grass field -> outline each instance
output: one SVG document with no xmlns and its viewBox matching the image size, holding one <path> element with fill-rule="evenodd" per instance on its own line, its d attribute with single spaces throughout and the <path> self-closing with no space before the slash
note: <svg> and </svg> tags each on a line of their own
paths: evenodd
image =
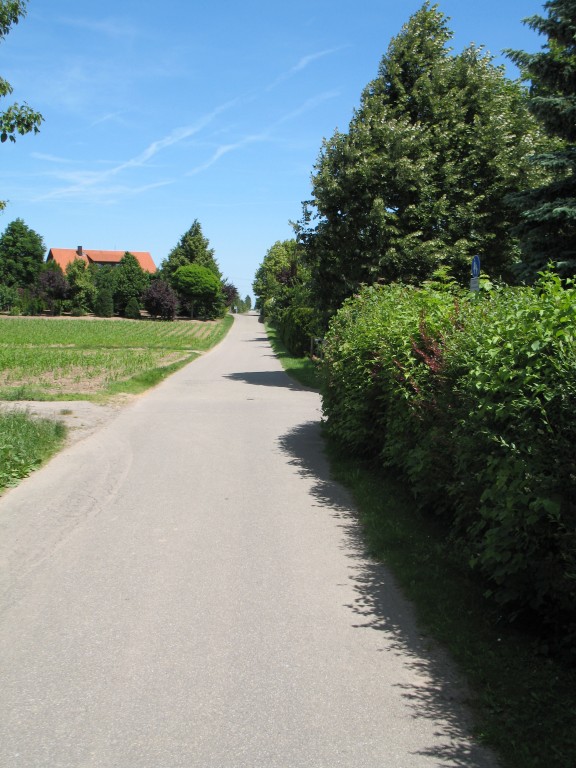
<svg viewBox="0 0 576 768">
<path fill-rule="evenodd" d="M 152 385 L 222 339 L 232 323 L 232 317 L 212 322 L 188 321 L 163 322 L 140 320 L 112 320 L 80 318 L 36 318 L 0 317 L 0 400 L 15 400 L 97 399 L 120 391 L 137 392 Z"/>
</svg>

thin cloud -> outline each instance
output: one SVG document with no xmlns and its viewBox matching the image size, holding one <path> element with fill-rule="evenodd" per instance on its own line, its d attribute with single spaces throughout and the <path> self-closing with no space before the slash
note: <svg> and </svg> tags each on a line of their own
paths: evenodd
<svg viewBox="0 0 576 768">
<path fill-rule="evenodd" d="M 250 144 L 268 140 L 268 135 L 266 133 L 250 136 L 231 144 L 221 145 L 206 162 L 189 171 L 186 175 L 189 176 L 195 175 L 207 169 L 216 163 L 219 159 L 227 154 Z"/>
<path fill-rule="evenodd" d="M 35 159 L 52 163 L 59 164 L 73 164 L 75 161 L 65 158 L 53 155 L 43 153 L 33 152 L 32 151 L 31 156 Z"/>
<path fill-rule="evenodd" d="M 309 54 L 303 57 L 290 69 L 276 78 L 266 89 L 268 91 L 272 90 L 298 73 L 303 71 L 307 68 L 314 62 L 341 51 L 351 46 L 347 44 L 333 48 L 327 49 L 317 52 Z"/>
<path fill-rule="evenodd" d="M 58 177 L 72 183 L 68 186 L 40 196 L 37 200 L 42 200 L 75 196 L 106 182 L 116 176 L 129 169 L 143 167 L 154 157 L 164 150 L 185 140 L 198 133 L 209 124 L 220 114 L 235 104 L 237 100 L 233 100 L 217 107 L 212 112 L 208 113 L 191 125 L 174 129 L 168 134 L 162 138 L 153 142 L 138 155 L 103 171 L 80 171 L 75 173 L 61 172 Z M 171 182 L 159 182 L 165 184 Z"/>
<path fill-rule="evenodd" d="M 139 35 L 138 29 L 134 26 L 113 18 L 97 21 L 92 19 L 64 17 L 59 20 L 64 25 L 104 35 L 111 38 L 128 37 L 135 37 Z"/>
<path fill-rule="evenodd" d="M 273 133 L 274 129 L 298 117 L 315 108 L 322 103 L 339 95 L 338 91 L 329 91 L 320 94 L 307 100 L 297 108 L 284 115 L 273 123 L 267 130 L 259 134 L 249 136 L 234 143 L 226 144 L 219 146 L 209 159 L 204 163 L 197 166 L 188 172 L 187 176 L 195 175 L 211 167 L 223 157 L 231 152 L 238 150 L 252 143 L 270 141 Z"/>
</svg>

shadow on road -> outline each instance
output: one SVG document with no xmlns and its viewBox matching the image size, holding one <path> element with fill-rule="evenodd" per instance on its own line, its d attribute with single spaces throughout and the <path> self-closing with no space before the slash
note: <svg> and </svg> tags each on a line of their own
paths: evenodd
<svg viewBox="0 0 576 768">
<path fill-rule="evenodd" d="M 351 561 L 350 574 L 356 598 L 350 606 L 354 627 L 363 630 L 375 630 L 383 633 L 381 653 L 392 653 L 402 658 L 404 664 L 418 673 L 418 681 L 413 684 L 398 684 L 402 689 L 402 695 L 412 709 L 414 719 L 429 718 L 435 722 L 451 743 L 440 747 L 434 746 L 417 753 L 437 759 L 437 766 L 464 768 L 494 768 L 496 761 L 489 751 L 470 742 L 471 722 L 465 711 L 466 689 L 441 650 L 427 640 L 417 626 L 411 605 L 405 600 L 388 569 L 368 557 L 352 499 L 346 490 L 331 478 L 328 462 L 323 450 L 323 442 L 318 421 L 301 425 L 279 439 L 280 448 L 289 458 L 290 463 L 298 468 L 300 474 L 313 482 L 312 493 L 320 506 L 339 520 L 343 532 L 342 547 Z"/>
<path fill-rule="evenodd" d="M 297 390 L 305 389 L 283 371 L 256 371 L 254 372 L 241 372 L 226 374 L 225 378 L 237 381 L 243 381 L 246 383 L 257 386 L 278 387 L 282 387 Z"/>
</svg>

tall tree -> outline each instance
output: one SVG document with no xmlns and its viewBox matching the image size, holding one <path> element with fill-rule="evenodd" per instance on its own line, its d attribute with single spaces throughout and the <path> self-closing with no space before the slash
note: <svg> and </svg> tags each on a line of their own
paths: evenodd
<svg viewBox="0 0 576 768">
<path fill-rule="evenodd" d="M 21 104 L 15 103 L 0 112 L 0 140 L 3 144 L 8 140 L 15 142 L 17 134 L 24 135 L 31 132 L 38 133 L 40 125 L 43 120 L 42 115 L 31 108 L 25 103 Z M 0 41 L 5 38 L 13 25 L 17 24 L 26 13 L 26 0 L 0 0 Z M 5 98 L 13 93 L 13 89 L 9 82 L 0 77 L 0 99 Z M 5 202 L 0 200 L 0 211 L 5 207 Z"/>
<path fill-rule="evenodd" d="M 127 306 L 131 299 L 135 299 L 139 304 L 149 284 L 150 278 L 149 274 L 141 267 L 139 262 L 133 254 L 126 252 L 117 266 L 113 269 L 111 274 L 112 290 L 115 310 L 123 315 Z"/>
<path fill-rule="evenodd" d="M 333 311 L 363 283 L 402 281 L 418 283 L 428 278 L 439 266 L 448 265 L 462 283 L 467 279 L 472 255 L 481 254 L 485 271 L 494 276 L 507 277 L 520 252 L 509 230 L 515 214 L 505 203 L 506 193 L 523 188 L 537 173 L 526 160 L 533 146 L 542 141 L 534 119 L 528 114 L 523 87 L 506 79 L 503 72 L 482 49 L 472 46 L 455 57 L 448 46 L 451 35 L 445 17 L 427 1 L 392 41 L 381 62 L 377 78 L 366 87 L 346 134 L 338 132 L 324 143 L 313 175 L 313 199 L 305 205 L 299 233 L 312 274 L 314 293 L 322 310 Z"/>
<path fill-rule="evenodd" d="M 267 250 L 262 263 L 257 270 L 253 284 L 253 290 L 257 297 L 256 305 L 263 314 L 270 314 L 274 305 L 277 309 L 286 306 L 289 300 L 290 289 L 297 283 L 299 267 L 298 245 L 295 239 L 277 241 Z"/>
<path fill-rule="evenodd" d="M 19 287 L 23 288 L 33 286 L 41 270 L 45 252 L 45 247 L 42 237 L 26 225 L 22 219 L 18 218 L 9 224 L 0 238 L 0 282 L 8 286 Z"/>
<path fill-rule="evenodd" d="M 521 222 L 517 229 L 523 248 L 523 277 L 530 281 L 550 262 L 554 263 L 558 272 L 564 275 L 576 275 L 576 0 L 551 0 L 543 5 L 549 17 L 534 16 L 523 20 L 527 25 L 548 39 L 541 52 L 533 54 L 520 51 L 507 51 L 508 55 L 520 68 L 525 78 L 531 81 L 529 108 L 546 130 L 558 142 L 555 150 L 536 157 L 538 163 L 548 174 L 548 182 L 511 198 L 521 211 Z"/>
<path fill-rule="evenodd" d="M 209 241 L 203 234 L 200 222 L 196 219 L 188 231 L 183 235 L 178 243 L 162 263 L 160 268 L 163 278 L 171 282 L 174 275 L 178 268 L 190 264 L 195 264 L 209 269 L 221 280 L 222 276 L 214 255 L 214 249 L 210 248 Z"/>
</svg>

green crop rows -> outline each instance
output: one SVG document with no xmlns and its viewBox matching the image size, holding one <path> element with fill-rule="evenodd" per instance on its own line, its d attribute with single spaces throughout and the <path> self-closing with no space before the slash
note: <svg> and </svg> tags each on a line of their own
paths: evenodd
<svg viewBox="0 0 576 768">
<path fill-rule="evenodd" d="M 229 319 L 207 323 L 188 321 L 166 323 L 149 321 L 109 320 L 93 320 L 69 318 L 24 318 L 0 317 L 0 399 L 59 399 L 65 396 L 94 396 L 104 393 L 119 382 L 123 382 L 155 372 L 170 370 L 192 359 L 197 353 L 208 349 L 220 340 L 229 326 Z"/>
</svg>

